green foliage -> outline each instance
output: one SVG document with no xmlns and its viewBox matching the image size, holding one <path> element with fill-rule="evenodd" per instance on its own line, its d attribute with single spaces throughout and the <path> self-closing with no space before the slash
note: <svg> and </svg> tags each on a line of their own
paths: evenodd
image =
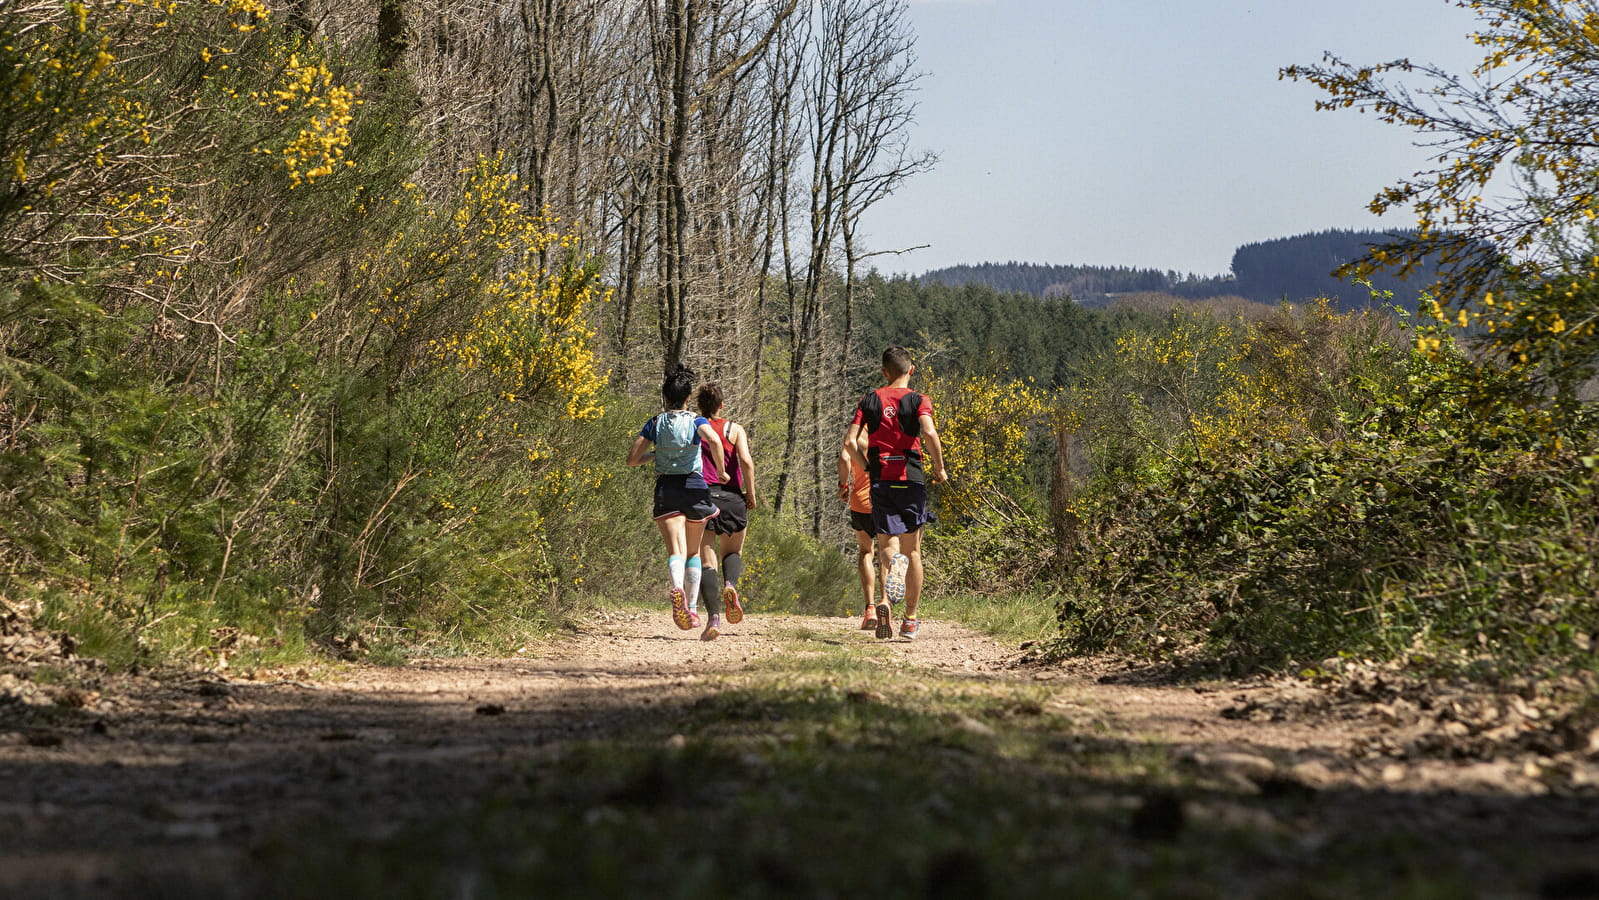
<svg viewBox="0 0 1599 900">
<path fill-rule="evenodd" d="M 665 555 L 657 527 L 650 516 L 654 474 L 649 467 L 627 468 L 622 461 L 644 421 L 659 408 L 622 398 L 608 398 L 602 418 L 592 422 L 578 422 L 564 418 L 553 424 L 549 445 L 561 449 L 534 489 L 549 548 L 551 575 L 551 603 L 562 610 L 610 603 L 626 597 L 664 597 Z"/>
<path fill-rule="evenodd" d="M 955 528 L 943 522 L 927 532 L 924 560 L 930 594 L 937 595 L 970 593 L 996 597 L 1006 597 L 1051 588 L 1056 560 L 1046 549 L 1052 543 L 1047 524 L 1041 517 L 1024 510 L 1004 494 L 994 492 L 981 515 Z"/>
<path fill-rule="evenodd" d="M 0 105 L 56 138 L 3 127 L 0 221 L 0 531 L 0 592 L 45 599 L 48 618 L 84 636 L 84 647 L 122 665 L 157 659 L 273 661 L 303 653 L 307 642 L 390 657 L 487 641 L 499 645 L 562 619 L 583 580 L 560 561 L 572 540 L 552 539 L 552 528 L 574 528 L 572 495 L 598 487 L 620 463 L 621 449 L 583 441 L 580 420 L 603 414 L 588 317 L 600 299 L 595 264 L 523 204 L 496 160 L 487 160 L 430 194 L 409 180 L 418 163 L 409 99 L 398 81 L 365 91 L 381 75 L 333 44 L 278 25 L 255 0 L 159 7 L 127 2 L 0 12 L 8 59 Z M 74 98 L 48 108 L 40 97 Z"/>
<path fill-rule="evenodd" d="M 807 535 L 790 520 L 779 516 L 758 516 L 752 520 L 744 555 L 745 573 L 741 580 L 741 589 L 748 599 L 748 609 L 754 613 L 776 612 L 839 615 L 858 597 L 859 587 L 853 566 L 835 547 Z"/>
<path fill-rule="evenodd" d="M 1368 385 L 1366 412 L 1339 435 L 1309 435 L 1291 444 L 1265 443 L 1223 459 L 1188 464 L 1161 481 L 1110 496 L 1089 518 L 1094 525 L 1061 612 L 1065 648 L 1167 654 L 1203 648 L 1241 666 L 1274 666 L 1346 653 L 1412 657 L 1444 668 L 1498 671 L 1555 665 L 1593 665 L 1589 637 L 1599 626 L 1594 560 L 1599 553 L 1595 471 L 1583 461 L 1595 450 L 1590 421 L 1552 432 L 1537 406 L 1475 405 L 1458 389 L 1466 359 L 1412 354 L 1408 381 L 1385 388 Z"/>
<path fill-rule="evenodd" d="M 884 279 L 873 275 L 866 283 L 871 299 L 860 312 L 857 345 L 873 355 L 871 363 L 862 365 L 858 387 L 863 391 L 878 382 L 876 355 L 882 348 L 895 343 L 917 348 L 923 369 L 931 366 L 947 377 L 990 375 L 1016 380 L 1031 379 L 1043 387 L 1061 387 L 1077 378 L 1088 359 L 1132 323 L 1144 318 L 1134 312 L 1089 310 L 1070 302 L 1015 293 L 1003 294 L 976 283 L 954 288 L 939 284 L 921 284 L 904 278 Z"/>
</svg>

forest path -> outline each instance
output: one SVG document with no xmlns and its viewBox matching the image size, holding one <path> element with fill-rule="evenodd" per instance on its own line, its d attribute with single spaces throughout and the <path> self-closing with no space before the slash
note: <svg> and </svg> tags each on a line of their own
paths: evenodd
<svg viewBox="0 0 1599 900">
<path fill-rule="evenodd" d="M 521 896 L 508 885 L 535 885 L 547 893 L 721 893 L 830 895 L 881 876 L 880 893 L 917 895 L 962 871 L 964 896 L 1022 895 L 1096 883 L 1167 894 L 1174 876 L 1212 887 L 1192 895 L 1258 895 L 1341 877 L 1332 895 L 1390 884 L 1394 874 L 1446 896 L 1599 896 L 1599 814 L 1583 769 L 1554 787 L 1530 757 L 1467 759 L 1393 752 L 1406 726 L 1390 715 L 1296 714 L 1295 689 L 1279 684 L 1157 684 L 1101 661 L 1057 667 L 1017 666 L 1018 651 L 956 625 L 929 618 L 918 641 L 876 641 L 852 619 L 753 615 L 712 643 L 675 628 L 664 611 L 599 613 L 575 634 L 498 659 L 429 659 L 394 668 L 354 667 L 315 682 L 278 671 L 249 678 L 124 682 L 71 708 L 0 717 L 0 896 Z M 678 842 L 683 832 L 766 835 L 756 856 L 681 873 Z M 915 838 L 889 856 L 890 872 L 852 873 L 853 847 L 886 826 Z M 1008 854 L 1035 862 L 1012 884 Z M 620 834 L 633 862 L 619 871 L 613 848 Z"/>
</svg>

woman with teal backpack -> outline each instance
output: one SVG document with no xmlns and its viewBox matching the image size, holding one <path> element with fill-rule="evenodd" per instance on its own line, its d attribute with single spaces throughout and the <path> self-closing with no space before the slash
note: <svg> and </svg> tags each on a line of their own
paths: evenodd
<svg viewBox="0 0 1599 900">
<path fill-rule="evenodd" d="M 685 409 L 696 380 L 695 374 L 680 362 L 666 377 L 661 388 L 666 410 L 646 423 L 632 445 L 625 462 L 632 467 L 653 460 L 657 472 L 652 513 L 666 544 L 672 584 L 670 591 L 673 620 L 680 629 L 689 630 L 701 624 L 693 607 L 699 595 L 701 576 L 700 545 L 706 522 L 718 513 L 702 470 L 702 444 L 719 474 L 725 469 L 724 446 L 708 420 Z M 707 602 L 709 619 L 700 639 L 709 641 L 719 636 L 721 605 L 720 598 Z"/>
</svg>

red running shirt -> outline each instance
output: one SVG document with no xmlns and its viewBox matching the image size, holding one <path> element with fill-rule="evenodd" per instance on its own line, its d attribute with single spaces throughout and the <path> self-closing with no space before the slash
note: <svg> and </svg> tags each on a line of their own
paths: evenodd
<svg viewBox="0 0 1599 900">
<path fill-rule="evenodd" d="M 868 431 L 868 460 L 878 460 L 880 470 L 877 481 L 920 481 L 921 436 L 912 437 L 906 434 L 898 421 L 898 408 L 900 399 L 913 391 L 908 387 L 883 387 L 875 390 L 882 407 L 881 424 L 874 430 Z M 917 409 L 917 416 L 932 416 L 931 401 L 923 394 Z M 865 412 L 858 403 L 851 424 L 864 424 Z M 915 465 L 907 465 L 906 456 L 914 453 Z"/>
</svg>

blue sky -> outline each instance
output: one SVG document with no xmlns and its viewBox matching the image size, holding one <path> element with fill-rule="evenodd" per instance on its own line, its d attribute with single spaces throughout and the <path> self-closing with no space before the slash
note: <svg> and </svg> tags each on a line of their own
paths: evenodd
<svg viewBox="0 0 1599 900">
<path fill-rule="evenodd" d="M 1468 37 L 1475 19 L 1448 0 L 909 0 L 922 78 L 912 145 L 939 153 L 940 163 L 870 211 L 865 224 L 874 250 L 930 244 L 928 249 L 874 260 L 882 271 L 915 273 L 958 263 L 1013 260 L 1057 264 L 1127 265 L 1210 274 L 1223 273 L 1239 244 L 1336 227 L 1391 228 L 1411 225 L 1410 215 L 1378 220 L 1365 207 L 1377 190 L 1426 166 L 1427 155 L 1411 133 L 1352 111 L 1315 112 L 1316 88 L 1276 77 L 1282 65 L 1318 62 L 1325 50 L 1359 64 L 1406 56 L 1464 72 L 1480 57 Z"/>
</svg>

